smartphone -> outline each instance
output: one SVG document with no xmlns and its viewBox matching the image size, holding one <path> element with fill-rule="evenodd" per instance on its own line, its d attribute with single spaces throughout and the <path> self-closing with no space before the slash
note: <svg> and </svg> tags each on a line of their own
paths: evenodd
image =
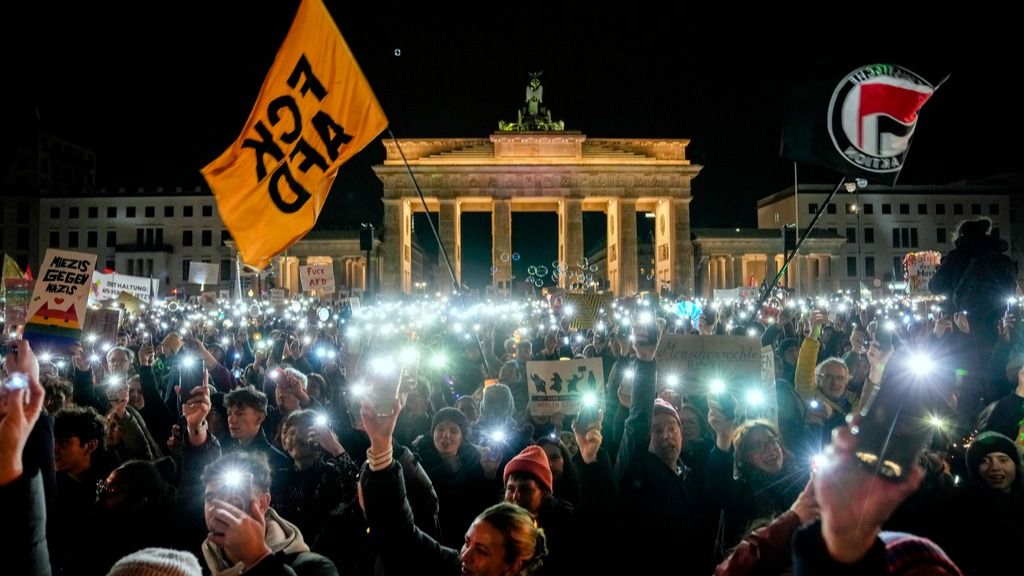
<svg viewBox="0 0 1024 576">
<path fill-rule="evenodd" d="M 388 416 L 392 414 L 394 409 L 394 400 L 398 398 L 403 375 L 405 371 L 396 371 L 398 372 L 387 371 L 387 373 L 379 374 L 372 373 L 368 375 L 369 393 L 371 402 L 377 416 L 382 417 Z"/>
<path fill-rule="evenodd" d="M 576 419 L 576 429 L 582 434 L 586 432 L 591 426 L 595 425 L 599 428 L 602 426 L 604 413 L 600 406 L 600 402 L 595 402 L 589 405 L 585 402 L 581 402 Z"/>
<path fill-rule="evenodd" d="M 105 393 L 107 399 L 112 405 L 125 400 L 128 398 L 128 380 L 123 376 L 110 376 L 105 383 Z"/>
<path fill-rule="evenodd" d="M 737 415 L 737 402 L 730 392 L 726 391 L 708 395 L 708 404 L 709 408 L 714 407 L 720 410 L 729 421 L 735 422 Z"/>
<path fill-rule="evenodd" d="M 632 324 L 631 331 L 636 345 L 645 346 L 655 345 L 658 341 L 658 326 L 657 321 L 653 319 L 646 321 L 642 321 L 638 319 Z"/>
<path fill-rule="evenodd" d="M 179 382 L 180 390 L 179 394 L 180 398 L 188 398 L 194 389 L 202 386 L 204 373 L 204 368 L 200 365 L 184 366 L 179 363 L 177 368 L 179 376 Z"/>
<path fill-rule="evenodd" d="M 933 427 L 920 425 L 932 414 L 938 413 L 945 402 L 937 382 L 922 382 L 922 379 L 935 378 L 915 374 L 910 355 L 897 353 L 889 363 L 874 399 L 869 405 L 861 410 L 859 423 L 850 430 L 859 439 L 855 455 L 861 465 L 884 478 L 895 481 L 903 481 L 911 471 L 919 456 L 928 444 L 933 434 Z"/>
<path fill-rule="evenodd" d="M 0 344 L 0 352 L 4 357 L 9 354 L 17 355 L 17 341 L 11 341 Z"/>
<path fill-rule="evenodd" d="M 187 420 L 183 414 L 179 414 L 177 418 L 178 434 L 177 438 L 180 445 L 183 446 L 186 441 L 187 443 L 188 437 Z"/>
<path fill-rule="evenodd" d="M 879 344 L 879 347 L 882 352 L 887 352 L 893 350 L 893 330 L 885 327 L 884 324 L 880 324 L 877 328 L 876 339 Z"/>
<path fill-rule="evenodd" d="M 12 373 L 12 374 L 4 380 L 3 388 L 10 391 L 27 388 L 28 386 L 28 379 L 23 373 Z"/>
<path fill-rule="evenodd" d="M 248 511 L 253 494 L 253 473 L 236 470 L 227 470 L 222 475 L 215 491 L 215 498 L 219 499 L 232 505 L 244 511 Z"/>
</svg>

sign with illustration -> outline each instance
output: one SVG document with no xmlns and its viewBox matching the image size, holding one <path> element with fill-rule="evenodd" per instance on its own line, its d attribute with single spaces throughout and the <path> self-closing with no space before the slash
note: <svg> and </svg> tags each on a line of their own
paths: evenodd
<svg viewBox="0 0 1024 576">
<path fill-rule="evenodd" d="M 530 398 L 529 409 L 532 414 L 538 416 L 549 416 L 553 414 L 574 414 L 578 411 L 580 402 L 584 393 L 593 392 L 603 399 L 605 384 L 603 374 L 602 360 L 597 358 L 554 361 L 531 361 L 526 363 L 528 389 Z"/>
<path fill-rule="evenodd" d="M 48 342 L 52 345 L 68 345 L 80 339 L 86 313 L 96 255 L 51 249 L 47 249 L 40 272 L 27 311 L 27 321 L 24 333 L 25 339 L 30 341 L 36 349 L 42 349 Z"/>
</svg>

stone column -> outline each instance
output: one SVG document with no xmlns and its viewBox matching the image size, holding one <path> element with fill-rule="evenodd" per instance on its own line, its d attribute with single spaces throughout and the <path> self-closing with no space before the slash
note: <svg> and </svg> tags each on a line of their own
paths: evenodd
<svg viewBox="0 0 1024 576">
<path fill-rule="evenodd" d="M 573 198 L 566 198 L 559 203 L 559 253 L 564 256 L 565 263 L 571 269 L 575 269 L 583 254 L 583 239 L 582 200 Z M 570 283 L 564 276 L 559 279 L 560 287 L 568 287 Z"/>
<path fill-rule="evenodd" d="M 805 295 L 811 296 L 815 296 L 816 294 L 812 256 L 801 256 L 803 272 L 803 291 Z"/>
<path fill-rule="evenodd" d="M 691 236 L 689 203 L 691 199 L 681 200 L 671 200 L 670 208 L 673 216 L 670 221 L 670 228 L 669 243 L 672 262 L 672 290 L 681 295 L 692 295 L 694 291 L 694 257 Z"/>
<path fill-rule="evenodd" d="M 492 285 L 497 288 L 507 289 L 510 285 L 512 265 L 511 256 L 512 252 L 511 245 L 511 213 L 509 200 L 494 200 L 492 204 L 492 265 L 494 269 L 492 280 Z M 501 261 L 504 254 L 505 261 Z"/>
<path fill-rule="evenodd" d="M 725 281 L 724 288 L 729 289 L 737 287 L 737 281 L 735 273 L 736 268 L 735 265 L 736 256 L 728 255 L 723 257 L 725 266 Z"/>
<path fill-rule="evenodd" d="M 404 247 L 408 240 L 406 236 L 406 229 L 403 216 L 405 201 L 386 199 L 384 203 L 383 238 L 381 249 L 384 264 L 382 273 L 380 290 L 384 293 L 398 293 L 406 291 L 403 285 L 404 255 Z M 349 276 L 350 286 L 355 280 L 354 276 Z"/>
<path fill-rule="evenodd" d="M 616 295 L 627 296 L 636 293 L 638 289 L 638 264 L 637 241 L 636 200 L 619 199 L 618 203 L 619 257 L 619 290 Z"/>
<path fill-rule="evenodd" d="M 461 283 L 461 208 L 459 202 L 453 199 L 440 200 L 440 208 L 438 220 L 438 232 L 451 264 L 454 271 L 456 282 Z M 438 270 L 439 286 L 442 292 L 446 292 L 452 288 L 450 275 L 442 255 L 439 254 Z"/>
<path fill-rule="evenodd" d="M 765 259 L 765 276 L 766 280 L 770 285 L 778 271 L 777 270 L 775 258 L 776 258 L 776 254 L 764 254 L 762 255 Z M 765 279 L 759 279 L 759 284 Z"/>
<path fill-rule="evenodd" d="M 712 297 L 713 293 L 712 291 L 714 279 L 714 260 L 711 258 L 706 258 L 702 267 L 702 273 L 704 274 L 701 285 L 703 297 L 708 300 Z"/>
</svg>

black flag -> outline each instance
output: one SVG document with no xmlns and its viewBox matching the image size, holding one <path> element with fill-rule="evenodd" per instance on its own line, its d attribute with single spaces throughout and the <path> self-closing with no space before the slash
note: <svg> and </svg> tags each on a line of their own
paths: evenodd
<svg viewBox="0 0 1024 576">
<path fill-rule="evenodd" d="M 895 183 L 907 155 L 920 110 L 936 89 L 919 75 L 894 64 L 875 64 L 860 67 L 842 76 L 814 81 L 795 90 L 789 99 L 783 131 L 783 156 L 796 161 L 824 166 L 851 178 L 861 178 L 873 183 L 891 185 Z"/>
</svg>

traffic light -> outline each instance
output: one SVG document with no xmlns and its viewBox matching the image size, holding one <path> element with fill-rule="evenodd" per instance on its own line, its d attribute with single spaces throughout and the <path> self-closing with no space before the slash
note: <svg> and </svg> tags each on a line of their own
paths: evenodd
<svg viewBox="0 0 1024 576">
<path fill-rule="evenodd" d="M 364 226 L 360 232 L 360 251 L 370 251 L 373 247 L 373 230 L 372 226 Z"/>
<path fill-rule="evenodd" d="M 791 224 L 782 226 L 782 234 L 784 253 L 787 254 L 795 249 L 797 241 L 796 232 L 796 224 Z"/>
</svg>

